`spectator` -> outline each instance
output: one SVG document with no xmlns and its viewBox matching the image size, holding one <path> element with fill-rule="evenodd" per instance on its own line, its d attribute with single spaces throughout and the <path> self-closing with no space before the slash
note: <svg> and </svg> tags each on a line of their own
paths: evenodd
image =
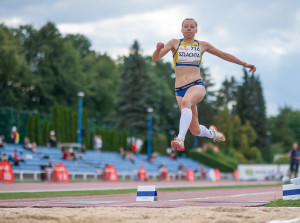
<svg viewBox="0 0 300 223">
<path fill-rule="evenodd" d="M 17 150 L 14 150 L 12 157 L 13 157 L 14 166 L 19 166 L 19 158 L 17 154 Z"/>
<path fill-rule="evenodd" d="M 25 162 L 25 157 L 22 151 L 20 151 L 20 155 L 19 160 L 21 162 Z"/>
<path fill-rule="evenodd" d="M 47 167 L 50 168 L 54 168 L 54 165 L 52 161 L 49 161 L 49 163 Z"/>
<path fill-rule="evenodd" d="M 99 135 L 95 135 L 93 139 L 93 146 L 94 150 L 101 152 L 103 142 L 102 141 L 102 137 Z"/>
<path fill-rule="evenodd" d="M 10 133 L 11 142 L 15 144 L 18 144 L 19 142 L 19 134 L 15 125 L 14 127 L 13 125 L 12 130 Z"/>
<path fill-rule="evenodd" d="M 8 161 L 8 159 L 7 154 L 3 154 L 2 159 L 2 161 Z"/>
<path fill-rule="evenodd" d="M 0 151 L 0 163 L 2 160 L 2 153 Z"/>
<path fill-rule="evenodd" d="M 50 180 L 51 176 L 51 174 L 52 174 L 55 167 L 54 163 L 51 161 L 49 161 L 49 163 L 45 168 L 45 180 Z"/>
<path fill-rule="evenodd" d="M 62 151 L 62 159 L 66 160 L 67 159 L 69 155 L 68 151 L 63 148 Z"/>
<path fill-rule="evenodd" d="M 207 177 L 207 171 L 205 165 L 202 165 L 194 169 L 194 173 L 200 175 L 198 176 L 202 179 L 206 179 Z"/>
<path fill-rule="evenodd" d="M 183 164 L 179 164 L 178 169 L 177 175 L 177 179 L 182 179 L 185 174 L 186 170 Z"/>
<path fill-rule="evenodd" d="M 154 161 L 159 155 L 159 153 L 151 153 L 150 157 L 147 158 L 148 162 L 152 164 Z"/>
<path fill-rule="evenodd" d="M 0 148 L 5 148 L 5 136 L 1 135 L 0 138 Z"/>
<path fill-rule="evenodd" d="M 172 160 L 176 160 L 177 158 L 177 154 L 174 150 L 169 156 L 170 159 Z"/>
<path fill-rule="evenodd" d="M 134 143 L 132 143 L 131 148 L 133 154 L 137 156 L 138 155 L 137 150 L 137 145 Z"/>
<path fill-rule="evenodd" d="M 125 157 L 126 155 L 123 147 L 120 147 L 120 151 L 119 154 L 121 158 L 125 159 Z"/>
<path fill-rule="evenodd" d="M 135 163 L 134 159 L 132 157 L 133 153 L 127 150 L 126 150 L 125 154 L 125 158 L 129 161 L 133 163 Z"/>
<path fill-rule="evenodd" d="M 290 158 L 290 164 L 289 177 L 290 179 L 293 173 L 294 173 L 295 178 L 297 178 L 297 175 L 299 166 L 300 152 L 298 150 L 298 143 L 293 143 L 292 148 L 292 149 L 289 154 Z"/>
<path fill-rule="evenodd" d="M 49 142 L 49 146 L 52 147 L 57 147 L 57 139 L 55 135 L 55 131 L 53 130 L 50 131 Z"/>
<path fill-rule="evenodd" d="M 76 151 L 75 149 L 71 148 L 70 147 L 69 151 L 68 155 L 69 154 L 67 158 L 67 160 L 79 160 L 81 159 L 77 156 Z"/>
<path fill-rule="evenodd" d="M 81 154 L 85 154 L 86 150 L 86 148 L 85 144 L 81 144 L 80 151 Z"/>
<path fill-rule="evenodd" d="M 168 181 L 169 179 L 168 170 L 165 165 L 164 163 L 163 163 L 160 168 L 159 171 L 160 173 L 159 180 L 166 180 Z"/>
<path fill-rule="evenodd" d="M 38 154 L 38 152 L 36 148 L 36 144 L 35 142 L 31 143 L 30 144 L 30 139 L 27 137 L 24 138 L 24 143 L 23 145 L 24 149 L 29 150 L 37 154 Z"/>
</svg>

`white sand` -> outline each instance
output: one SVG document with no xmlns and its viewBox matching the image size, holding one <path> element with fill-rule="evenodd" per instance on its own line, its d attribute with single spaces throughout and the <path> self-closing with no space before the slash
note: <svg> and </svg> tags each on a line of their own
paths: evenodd
<svg viewBox="0 0 300 223">
<path fill-rule="evenodd" d="M 268 222 L 274 220 L 287 220 L 299 218 L 297 221 L 290 221 L 293 222 L 300 222 L 300 209 L 298 208 L 273 208 L 255 207 L 251 208 L 235 207 L 191 207 L 169 208 L 139 208 L 105 207 L 98 207 L 94 208 L 4 208 L 0 209 L 0 222 L 11 223 L 80 223 L 86 222 L 91 223 L 95 222 L 122 223 L 132 223 L 147 222 L 151 223 L 156 222 L 173 223 L 182 222 L 187 223 L 191 222 L 200 223 L 236 223 L 234 222 L 251 223 Z"/>
</svg>

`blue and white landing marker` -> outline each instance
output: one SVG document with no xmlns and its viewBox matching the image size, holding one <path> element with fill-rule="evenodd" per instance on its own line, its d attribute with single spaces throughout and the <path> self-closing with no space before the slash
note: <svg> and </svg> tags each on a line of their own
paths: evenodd
<svg viewBox="0 0 300 223">
<path fill-rule="evenodd" d="M 137 193 L 136 201 L 157 201 L 157 195 L 156 186 L 152 185 L 148 185 L 150 186 L 138 186 Z"/>
<path fill-rule="evenodd" d="M 299 178 L 295 178 L 290 180 L 294 183 L 292 184 L 283 185 L 283 200 L 299 200 L 300 198 L 300 189 Z"/>
</svg>

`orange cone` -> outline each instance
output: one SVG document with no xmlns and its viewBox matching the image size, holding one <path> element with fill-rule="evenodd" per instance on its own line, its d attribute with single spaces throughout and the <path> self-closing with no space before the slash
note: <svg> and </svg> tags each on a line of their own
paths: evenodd
<svg viewBox="0 0 300 223">
<path fill-rule="evenodd" d="M 192 169 L 188 169 L 186 172 L 186 174 L 185 179 L 189 181 L 195 181 L 195 178 L 194 173 Z"/>
<path fill-rule="evenodd" d="M 221 177 L 220 170 L 219 169 L 215 169 L 215 173 L 216 181 L 221 181 Z"/>
<path fill-rule="evenodd" d="M 138 174 L 138 178 L 141 182 L 142 181 L 148 180 L 148 176 L 146 171 L 144 167 L 140 167 L 139 170 Z"/>
</svg>

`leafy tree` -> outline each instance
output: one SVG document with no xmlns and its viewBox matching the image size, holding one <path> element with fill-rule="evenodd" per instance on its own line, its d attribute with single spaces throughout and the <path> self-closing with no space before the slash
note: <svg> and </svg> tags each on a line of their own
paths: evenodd
<svg viewBox="0 0 300 223">
<path fill-rule="evenodd" d="M 138 136 L 146 136 L 147 130 L 147 108 L 151 107 L 154 109 L 153 118 L 153 123 L 156 121 L 157 108 L 154 102 L 153 93 L 150 92 L 152 84 L 150 77 L 147 73 L 145 60 L 140 53 L 140 49 L 139 45 L 136 40 L 130 50 L 130 55 L 124 58 L 124 64 L 123 70 L 121 74 L 121 78 L 120 83 L 118 94 L 119 98 L 118 105 L 118 120 L 119 128 L 125 128 L 130 130 L 133 135 Z M 155 125 L 153 125 L 153 129 L 155 133 Z"/>
<path fill-rule="evenodd" d="M 268 127 L 271 133 L 270 138 L 271 143 L 274 144 L 280 143 L 282 146 L 284 151 L 287 152 L 290 150 L 291 146 L 294 141 L 300 141 L 299 132 L 300 116 L 300 112 L 294 111 L 290 108 L 289 107 L 285 107 L 280 109 L 278 116 L 274 117 L 270 117 L 268 120 Z"/>
<path fill-rule="evenodd" d="M 40 117 L 38 113 L 34 115 L 34 138 L 30 139 L 33 141 L 31 142 L 35 142 L 39 145 L 41 145 L 41 136 L 40 121 Z"/>
<path fill-rule="evenodd" d="M 300 142 L 300 111 L 292 111 L 287 114 L 287 124 L 292 131 L 293 132 L 292 136 L 293 134 L 294 141 L 296 141 Z"/>
<path fill-rule="evenodd" d="M 70 41 L 75 49 L 80 52 L 80 57 L 82 57 L 82 58 L 90 54 L 91 53 L 90 46 L 91 48 L 91 43 L 89 39 L 83 35 L 79 34 L 74 35 L 72 34 L 67 34 L 65 38 L 66 40 Z"/>
<path fill-rule="evenodd" d="M 244 81 L 242 85 L 238 89 L 238 93 L 236 110 L 238 114 L 242 121 L 242 125 L 246 123 L 246 121 L 250 121 L 251 125 L 255 130 L 257 134 L 256 145 L 261 149 L 266 146 L 266 141 L 267 123 L 265 111 L 265 105 L 260 82 L 259 78 L 253 75 L 249 77 L 247 72 L 244 68 Z"/>
<path fill-rule="evenodd" d="M 1 101 L 0 102 L 0 106 L 7 106 L 22 109 L 26 108 L 26 104 L 30 102 L 30 98 L 29 98 L 27 93 L 31 91 L 33 87 L 31 83 L 31 74 L 22 51 L 23 49 L 21 44 L 21 40 L 13 35 L 13 31 L 2 24 L 0 24 L 0 88 L 2 89 L 0 92 Z"/>
<path fill-rule="evenodd" d="M 85 107 L 88 109 L 90 117 L 92 117 L 99 121 L 105 122 L 103 121 L 114 123 L 115 121 L 114 116 L 114 112 L 116 109 L 117 91 L 119 82 L 118 69 L 117 65 L 112 58 L 105 54 L 101 55 L 92 52 L 85 56 L 82 61 L 82 67 L 85 77 L 82 83 L 83 88 L 85 93 L 84 102 Z"/>
<path fill-rule="evenodd" d="M 29 114 L 27 121 L 26 135 L 31 141 L 34 137 L 34 129 L 33 114 Z"/>
<path fill-rule="evenodd" d="M 49 128 L 48 119 L 46 118 L 45 117 L 43 121 L 42 132 L 41 145 L 46 146 L 48 142 L 49 138 L 49 131 L 50 133 Z"/>
<path fill-rule="evenodd" d="M 204 125 L 208 126 L 212 124 L 214 118 L 213 118 L 217 111 L 212 103 L 215 99 L 216 92 L 210 89 L 214 86 L 214 84 L 210 75 L 208 68 L 201 66 L 200 71 L 204 85 L 205 83 L 206 94 L 204 98 L 201 102 L 202 103 L 198 103 L 198 114 L 199 122 Z"/>
<path fill-rule="evenodd" d="M 173 76 L 174 75 L 174 71 L 172 67 L 172 64 L 168 62 L 166 63 L 161 60 L 157 61 L 158 62 L 153 62 L 151 57 L 147 57 L 146 60 L 148 73 L 152 79 L 155 91 L 155 95 L 152 96 L 156 98 L 156 102 L 157 107 L 155 112 L 159 115 L 158 116 L 155 123 L 152 123 L 157 127 L 157 131 L 164 134 L 168 136 L 174 132 L 178 130 L 178 122 L 180 115 L 180 111 L 178 108 L 177 102 L 174 93 L 175 80 Z"/>
<path fill-rule="evenodd" d="M 28 106 L 31 108 L 36 108 L 42 111 L 48 111 L 55 102 L 68 106 L 72 106 L 77 99 L 74 93 L 80 90 L 80 84 L 82 80 L 80 73 L 79 53 L 70 42 L 63 39 L 57 28 L 56 28 L 54 24 L 49 22 L 38 31 L 34 30 L 31 26 L 21 26 L 15 35 L 23 38 L 23 47 L 25 48 L 24 53 L 34 75 L 33 79 L 35 84 L 34 89 L 29 93 L 32 101 Z"/>
<path fill-rule="evenodd" d="M 219 110 L 217 113 L 214 117 L 215 124 L 217 125 L 219 129 L 221 129 L 223 133 L 226 137 L 226 142 L 220 142 L 219 145 L 220 148 L 225 150 L 225 154 L 226 153 L 228 152 L 230 147 L 232 147 L 234 138 L 233 135 L 233 130 L 232 126 L 233 126 L 230 113 L 229 112 L 227 108 L 223 110 Z"/>
<path fill-rule="evenodd" d="M 233 120 L 232 121 L 232 132 L 234 136 L 233 138 L 232 147 L 238 149 L 240 147 L 242 134 L 243 134 L 242 131 L 242 125 L 241 120 L 238 115 L 234 116 Z"/>
<path fill-rule="evenodd" d="M 227 108 L 230 104 L 231 103 L 236 103 L 237 97 L 238 85 L 234 77 L 230 77 L 232 78 L 229 80 L 226 78 L 217 94 L 216 105 L 217 107 L 222 109 Z"/>
</svg>

